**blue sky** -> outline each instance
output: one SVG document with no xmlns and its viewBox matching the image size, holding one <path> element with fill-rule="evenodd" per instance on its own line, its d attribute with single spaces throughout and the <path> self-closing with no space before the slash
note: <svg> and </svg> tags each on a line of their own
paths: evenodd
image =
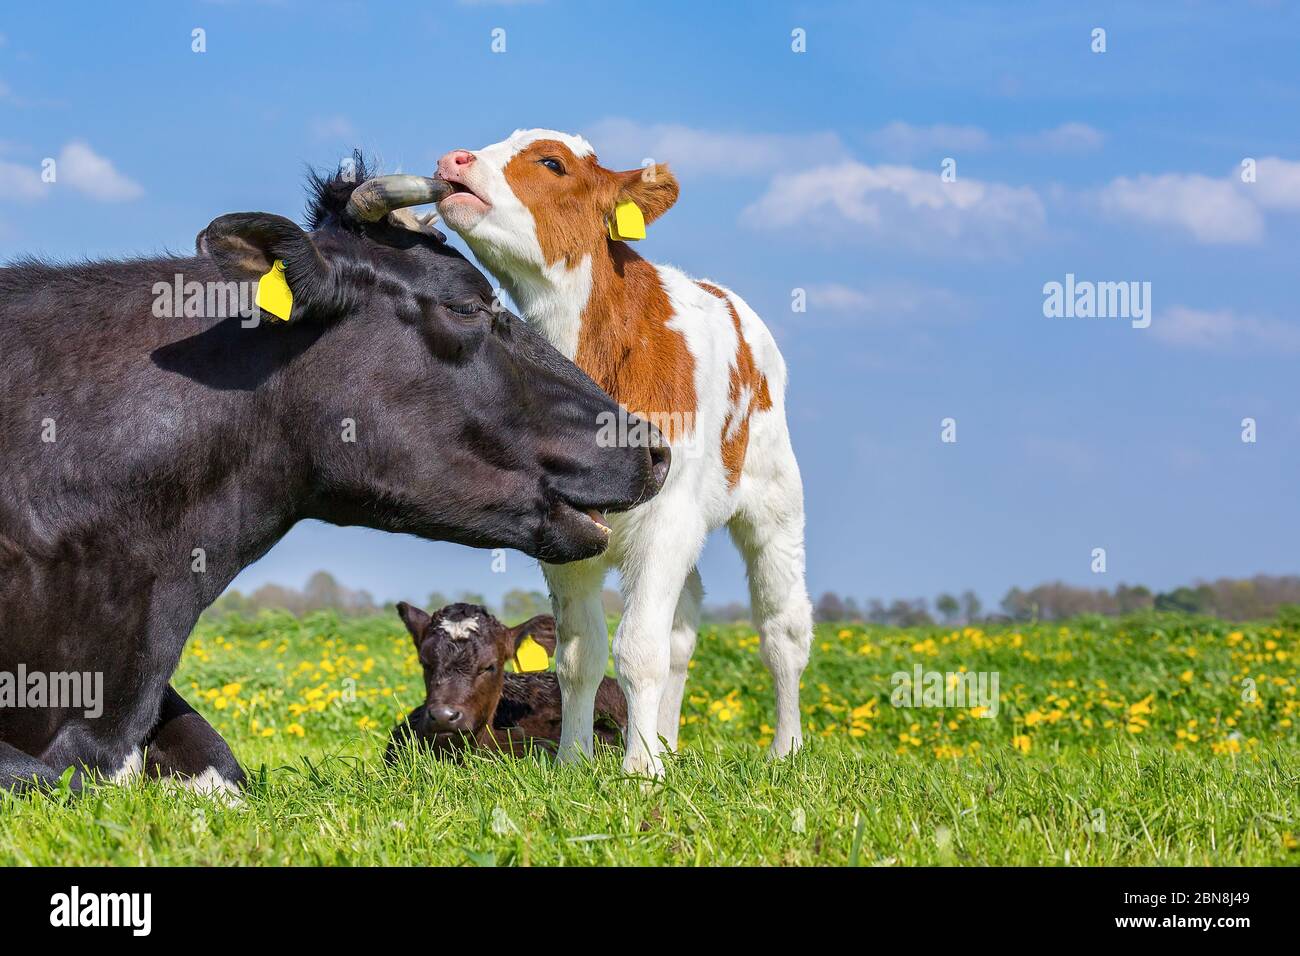
<svg viewBox="0 0 1300 956">
<path fill-rule="evenodd" d="M 1009 587 L 1058 578 L 1090 587 L 1137 581 L 1162 589 L 1200 577 L 1297 572 L 1300 395 L 1296 252 L 1300 235 L 1300 13 L 1294 3 L 1038 4 L 350 3 L 139 3 L 128 16 L 99 4 L 20 6 L 0 11 L 0 260 L 30 252 L 63 258 L 186 250 L 212 217 L 241 209 L 300 214 L 304 166 L 329 166 L 355 144 L 377 154 L 388 170 L 429 171 L 442 151 L 496 142 L 517 127 L 545 126 L 588 135 L 605 165 L 629 168 L 650 157 L 676 167 L 683 197 L 641 244 L 642 253 L 737 289 L 773 327 L 790 366 L 789 416 L 808 496 L 809 588 L 885 598 L 972 588 L 993 602 Z M 486 553 L 372 532 L 303 524 L 235 583 L 247 590 L 269 579 L 299 585 L 319 566 L 381 598 L 421 598 L 430 591 L 541 586 L 535 561 L 513 554 L 499 575 Z M 1070 273 L 1082 280 L 1151 282 L 1152 323 L 1044 317 L 1043 286 Z M 714 537 L 701 564 L 711 600 L 744 598 L 743 570 L 725 536 Z M 49 187 L 38 178 L 44 157 L 59 160 L 59 182 Z M 1089 572 L 1094 547 L 1107 548 L 1107 574 Z M 943 418 L 956 419 L 957 442 L 939 441 Z M 1241 442 L 1241 420 L 1256 419 L 1258 441 Z M 192 29 L 205 29 L 207 53 L 192 52 Z M 956 182 L 940 181 L 944 158 L 956 160 Z M 806 30 L 806 53 L 791 51 L 793 29 Z M 807 312 L 792 312 L 794 289 L 806 290 Z M 1255 159 L 1255 182 L 1241 182 L 1242 160 Z M 1105 29 L 1106 52 L 1091 51 L 1096 27 Z M 505 52 L 490 49 L 496 28 L 505 30 Z"/>
</svg>

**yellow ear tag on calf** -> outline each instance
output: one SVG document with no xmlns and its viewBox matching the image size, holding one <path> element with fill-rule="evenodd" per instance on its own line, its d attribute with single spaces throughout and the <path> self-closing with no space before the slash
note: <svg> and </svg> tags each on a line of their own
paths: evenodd
<svg viewBox="0 0 1300 956">
<path fill-rule="evenodd" d="M 515 658 L 517 672 L 538 672 L 547 670 L 549 661 L 546 649 L 529 636 L 521 642 L 516 651 Z"/>
<path fill-rule="evenodd" d="M 634 201 L 624 201 L 617 204 L 613 215 L 610 219 L 608 224 L 610 239 L 617 241 L 623 241 L 644 239 L 646 235 L 645 219 L 641 211 Z"/>
<path fill-rule="evenodd" d="M 285 276 L 285 266 L 283 260 L 276 260 L 271 270 L 260 278 L 256 296 L 256 304 L 259 309 L 284 321 L 288 321 L 292 312 L 293 295 Z"/>
</svg>

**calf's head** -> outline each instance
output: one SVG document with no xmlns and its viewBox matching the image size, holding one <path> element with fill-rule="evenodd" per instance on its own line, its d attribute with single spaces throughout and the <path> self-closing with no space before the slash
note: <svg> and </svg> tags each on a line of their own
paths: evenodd
<svg viewBox="0 0 1300 956">
<path fill-rule="evenodd" d="M 476 736 L 490 726 L 502 694 L 506 662 L 512 659 L 523 640 L 530 635 L 552 655 L 556 649 L 555 620 L 549 615 L 539 615 L 513 627 L 507 627 L 480 605 L 460 603 L 449 605 L 431 614 L 401 601 L 396 608 L 414 641 L 424 673 L 426 692 L 425 706 L 428 725 L 435 734 Z"/>
<path fill-rule="evenodd" d="M 267 399 L 281 415 L 276 440 L 286 461 L 304 460 L 309 479 L 300 493 L 303 517 L 409 533 L 482 547 L 512 547 L 546 561 L 560 562 L 590 557 L 604 550 L 609 535 L 602 512 L 627 509 L 657 493 L 670 466 L 667 448 L 600 447 L 600 423 L 619 407 L 581 371 L 497 302 L 487 279 L 440 237 L 396 227 L 386 215 L 403 206 L 434 200 L 451 188 L 434 180 L 410 176 L 367 178 L 362 164 L 358 175 L 315 178 L 310 233 L 279 215 L 249 213 L 221 216 L 199 235 L 198 245 L 228 280 L 257 281 L 280 263 L 293 298 L 289 324 L 265 319 L 256 329 L 234 328 L 239 343 L 222 348 L 281 354 Z"/>
<path fill-rule="evenodd" d="M 483 261 L 500 274 L 523 267 L 544 268 L 561 261 L 568 267 L 577 264 L 584 255 L 601 253 L 609 239 L 607 223 L 619 203 L 634 201 L 648 224 L 668 210 L 678 198 L 678 183 L 665 164 L 618 172 L 601 167 L 590 144 L 581 137 L 549 130 L 518 130 L 506 140 L 478 150 L 457 149 L 440 157 L 437 176 L 454 190 L 437 205 L 445 222 L 464 238 Z"/>
</svg>

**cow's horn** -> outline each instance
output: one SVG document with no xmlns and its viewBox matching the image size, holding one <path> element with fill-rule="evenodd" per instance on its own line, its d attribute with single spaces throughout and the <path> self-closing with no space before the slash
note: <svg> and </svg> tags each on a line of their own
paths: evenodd
<svg viewBox="0 0 1300 956">
<path fill-rule="evenodd" d="M 346 215 L 359 222 L 376 222 L 395 209 L 416 205 L 439 202 L 453 191 L 452 185 L 444 180 L 405 174 L 378 177 L 365 181 L 353 191 L 347 205 Z"/>
</svg>

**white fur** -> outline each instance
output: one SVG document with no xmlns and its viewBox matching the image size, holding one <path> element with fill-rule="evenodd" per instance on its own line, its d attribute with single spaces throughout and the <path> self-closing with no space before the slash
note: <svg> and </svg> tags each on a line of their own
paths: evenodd
<svg viewBox="0 0 1300 956">
<path fill-rule="evenodd" d="M 478 632 L 478 620 L 474 618 L 466 618 L 456 621 L 442 621 L 439 627 L 453 640 L 465 640 Z"/>
<path fill-rule="evenodd" d="M 161 780 L 164 786 L 188 790 L 198 794 L 212 797 L 215 801 L 231 808 L 241 807 L 244 803 L 239 787 L 224 777 L 213 767 L 209 767 L 199 774 L 191 776 L 168 775 Z"/>
<path fill-rule="evenodd" d="M 783 411 L 786 369 L 772 335 L 752 309 L 732 292 L 723 291 L 741 319 L 741 332 L 768 384 L 772 408 L 751 413 L 748 451 L 738 485 L 730 488 L 720 448 L 729 416 L 731 434 L 757 397 L 746 388 L 733 404 L 728 389 L 739 345 L 728 305 L 672 266 L 655 266 L 674 313 L 668 326 L 681 333 L 693 359 L 697 404 L 691 429 L 673 438 L 673 463 L 665 485 L 653 500 L 628 513 L 610 516 L 611 544 L 605 555 L 581 563 L 544 567 L 557 619 L 557 668 L 563 699 L 560 756 L 570 760 L 592 754 L 594 699 L 609 653 L 599 593 L 609 568 L 619 569 L 626 606 L 613 645 L 616 670 L 630 708 L 626 770 L 653 775 L 662 773 L 660 736 L 675 749 L 687 668 L 695 643 L 703 591 L 695 566 L 708 532 L 726 525 L 747 563 L 753 612 L 760 635 L 762 658 L 772 673 L 778 706 L 772 755 L 785 755 L 800 746 L 799 680 L 807 661 L 812 634 L 812 614 L 804 583 L 803 493 Z M 510 158 L 536 138 L 555 138 L 575 148 L 566 134 L 532 130 L 476 152 L 465 182 L 491 205 L 484 215 L 444 220 L 464 237 L 478 258 L 499 277 L 527 318 L 571 359 L 576 353 L 581 317 L 591 290 L 591 264 L 587 259 L 575 267 L 545 263 L 532 214 L 511 192 L 503 171 Z M 637 409 L 649 413 L 666 413 L 668 409 Z"/>
<path fill-rule="evenodd" d="M 109 777 L 110 781 L 115 784 L 125 784 L 141 776 L 143 769 L 143 755 L 140 749 L 136 747 L 126 758 L 122 766 Z"/>
</svg>

